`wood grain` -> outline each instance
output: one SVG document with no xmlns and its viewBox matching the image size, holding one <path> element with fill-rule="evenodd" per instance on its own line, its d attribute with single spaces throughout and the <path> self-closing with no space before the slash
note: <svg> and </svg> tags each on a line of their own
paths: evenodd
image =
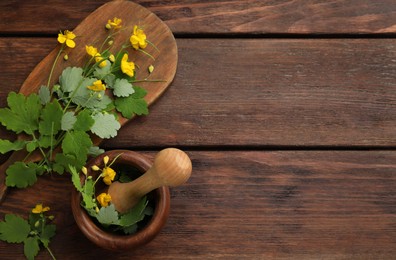
<svg viewBox="0 0 396 260">
<path fill-rule="evenodd" d="M 371 1 L 347 0 L 318 1 L 248 0 L 223 0 L 219 1 L 173 0 L 160 1 L 156 0 L 136 0 L 135 2 L 144 6 L 155 13 L 168 24 L 173 32 L 179 34 L 282 34 L 371 34 L 396 33 L 396 9 L 393 0 Z M 46 33 L 55 34 L 61 29 L 67 29 L 74 28 L 84 18 L 98 7 L 109 1 L 105 0 L 89 0 L 85 1 L 71 0 L 67 1 L 55 0 L 9 0 L 0 2 L 0 33 L 6 34 L 37 33 Z"/>
<path fill-rule="evenodd" d="M 41 178 L 34 187 L 23 190 L 11 190 L 6 200 L 0 208 L 0 219 L 7 213 L 25 214 L 38 200 L 49 206 L 56 217 L 57 234 L 50 246 L 56 256 L 60 258 L 90 259 L 103 258 L 122 259 L 132 257 L 136 259 L 261 259 L 289 257 L 295 259 L 392 259 L 396 253 L 396 194 L 394 190 L 396 183 L 396 153 L 392 151 L 292 151 L 274 152 L 244 151 L 213 152 L 197 151 L 188 153 L 193 162 L 193 172 L 188 183 L 180 187 L 171 189 L 171 213 L 167 224 L 158 237 L 145 247 L 132 252 L 116 254 L 94 247 L 78 230 L 73 220 L 69 204 L 71 184 L 67 175 Z M 0 242 L 0 251 L 3 259 L 16 259 L 22 256 L 22 246 Z M 153 160 L 154 152 L 143 152 Z M 47 252 L 41 251 L 40 258 L 47 258 Z"/>
<path fill-rule="evenodd" d="M 179 67 L 174 82 L 157 104 L 151 107 L 149 116 L 139 118 L 122 128 L 118 137 L 105 143 L 105 147 L 204 146 L 321 146 L 396 146 L 396 113 L 396 40 L 392 39 L 201 39 L 178 39 L 179 57 Z M 4 39 L 0 40 L 0 57 L 6 57 L 0 65 L 1 74 L 0 105 L 4 107 L 6 94 L 12 90 L 17 90 L 34 65 L 53 47 L 55 38 L 22 38 Z M 3 128 L 2 137 L 6 134 Z"/>
<path fill-rule="evenodd" d="M 392 39 L 373 40 L 357 39 L 317 39 L 313 40 L 295 39 L 184 39 L 178 41 L 180 62 L 180 66 L 174 82 L 160 102 L 152 107 L 150 115 L 132 123 L 130 127 L 122 129 L 117 139 L 111 141 L 107 146 L 164 146 L 168 145 L 193 146 L 296 146 L 394 146 L 396 142 L 396 116 L 394 112 L 396 108 L 396 41 Z"/>
</svg>

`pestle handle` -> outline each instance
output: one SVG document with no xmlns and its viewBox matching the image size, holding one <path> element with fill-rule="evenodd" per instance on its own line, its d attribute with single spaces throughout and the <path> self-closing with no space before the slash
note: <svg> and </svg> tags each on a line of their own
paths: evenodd
<svg viewBox="0 0 396 260">
<path fill-rule="evenodd" d="M 115 182 L 111 184 L 108 191 L 112 199 L 112 202 L 117 210 L 122 213 L 126 212 L 134 206 L 140 199 L 142 197 L 151 191 L 162 186 L 168 186 L 173 187 L 178 186 L 186 182 L 190 177 L 192 169 L 192 164 L 190 159 L 186 153 L 176 148 L 168 148 L 159 152 L 155 157 L 153 166 L 144 174 L 132 182 L 124 183 Z"/>
</svg>

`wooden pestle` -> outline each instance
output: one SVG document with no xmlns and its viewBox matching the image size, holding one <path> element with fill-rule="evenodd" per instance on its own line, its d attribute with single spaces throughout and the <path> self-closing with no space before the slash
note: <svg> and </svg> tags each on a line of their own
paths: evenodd
<svg viewBox="0 0 396 260">
<path fill-rule="evenodd" d="M 173 187 L 178 186 L 186 182 L 191 175 L 192 167 L 191 161 L 187 154 L 180 150 L 175 148 L 168 148 L 159 152 L 155 157 L 153 166 L 145 173 L 134 181 L 127 183 L 114 182 L 109 187 L 108 193 L 110 194 L 112 203 L 113 203 L 117 211 L 124 213 L 133 207 L 144 195 L 157 188 L 163 186 L 168 186 Z"/>
</svg>

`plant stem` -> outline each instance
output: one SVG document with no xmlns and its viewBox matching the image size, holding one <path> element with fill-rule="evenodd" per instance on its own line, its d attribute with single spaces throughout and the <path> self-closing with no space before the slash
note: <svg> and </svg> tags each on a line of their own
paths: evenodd
<svg viewBox="0 0 396 260">
<path fill-rule="evenodd" d="M 141 49 L 139 49 L 137 50 L 143 53 L 148 56 L 155 61 L 155 59 L 152 55 L 145 51 Z"/>
<path fill-rule="evenodd" d="M 166 82 L 166 80 L 158 80 L 160 79 L 156 80 L 149 80 L 146 78 L 147 79 L 139 80 L 135 80 L 130 83 L 148 82 Z"/>
<path fill-rule="evenodd" d="M 55 66 L 59 58 L 61 53 L 63 52 L 65 45 L 63 44 L 60 49 L 55 59 L 50 72 L 47 84 L 48 89 L 49 88 L 51 79 L 52 77 Z"/>
<path fill-rule="evenodd" d="M 150 41 L 146 39 L 146 42 L 150 44 L 156 51 L 160 52 L 159 49 L 154 45 L 156 44 L 154 44 Z"/>
<path fill-rule="evenodd" d="M 75 94 L 77 93 L 77 91 L 81 86 L 84 80 L 84 77 L 79 83 L 79 85 L 75 88 L 77 89 L 74 89 L 70 97 L 69 96 L 69 100 L 68 102 L 63 110 L 63 114 L 65 114 L 65 113 L 69 107 Z"/>
<path fill-rule="evenodd" d="M 53 138 L 54 126 L 54 122 L 52 122 L 51 129 L 51 133 L 50 148 L 50 160 L 52 160 L 53 156 L 53 147 L 54 149 L 53 144 Z"/>
<path fill-rule="evenodd" d="M 57 260 L 56 259 L 49 247 L 45 247 L 51 256 L 53 260 Z"/>
<path fill-rule="evenodd" d="M 33 141 L 36 142 L 40 151 L 43 156 L 43 158 L 48 166 L 50 166 L 50 164 L 48 160 L 47 156 L 40 145 L 38 141 L 38 140 L 33 132 L 32 133 Z M 26 156 L 25 160 L 27 158 Z"/>
</svg>

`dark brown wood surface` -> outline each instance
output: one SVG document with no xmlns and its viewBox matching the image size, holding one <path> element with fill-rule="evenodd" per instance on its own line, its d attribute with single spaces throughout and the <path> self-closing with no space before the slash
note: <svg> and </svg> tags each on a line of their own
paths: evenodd
<svg viewBox="0 0 396 260">
<path fill-rule="evenodd" d="M 273 0 L 222 0 L 214 1 L 206 0 L 202 1 L 196 0 L 136 0 L 135 2 L 147 8 L 155 13 L 170 26 L 171 30 L 177 34 L 282 34 L 286 33 L 301 34 L 313 33 L 318 34 L 356 34 L 387 34 L 396 32 L 396 10 L 393 0 L 371 1 L 352 0 L 312 1 L 299 0 L 295 1 Z M 33 34 L 48 33 L 56 33 L 61 29 L 74 28 L 84 18 L 97 8 L 108 1 L 104 0 L 86 0 L 82 3 L 78 0 L 21 0 L 0 1 L 1 18 L 0 33 L 14 34 L 25 33 Z"/>
<path fill-rule="evenodd" d="M 119 258 L 131 256 L 135 259 L 186 259 L 190 258 L 211 259 L 215 258 L 230 259 L 254 259 L 272 257 L 291 257 L 305 259 L 364 258 L 389 259 L 394 256 L 394 246 L 396 242 L 394 188 L 396 184 L 395 171 L 396 152 L 390 151 L 285 151 L 277 152 L 255 151 L 188 151 L 193 163 L 194 171 L 188 184 L 171 190 L 171 212 L 167 225 L 156 239 L 146 246 L 131 253 L 115 253 L 98 249 L 85 238 L 75 225 L 68 202 L 72 187 L 67 176 L 42 177 L 34 187 L 22 191 L 12 190 L 2 205 L 1 212 L 8 213 L 21 211 L 21 205 L 30 206 L 39 200 L 51 206 L 57 218 L 58 233 L 51 245 L 55 254 L 61 259 L 89 259 L 93 256 L 104 258 Z M 1 255 L 9 259 L 20 256 L 22 246 L 0 243 Z M 153 153 L 142 152 L 152 158 Z M 46 257 L 46 252 L 42 252 L 40 256 Z"/>
<path fill-rule="evenodd" d="M 160 100 L 158 105 L 152 107 L 150 116 L 140 118 L 134 123 L 123 128 L 117 138 L 109 141 L 105 145 L 109 147 L 145 147 L 177 145 L 186 146 L 222 146 L 245 145 L 258 146 L 266 145 L 273 146 L 396 146 L 396 86 L 395 82 L 396 60 L 396 39 L 253 39 L 178 39 L 179 63 L 177 74 L 171 87 Z M 18 88 L 35 64 L 53 48 L 55 39 L 17 38 L 0 39 L 0 57 L 6 57 L 0 65 L 0 81 L 5 89 L 0 94 L 1 105 L 5 106 L 7 91 Z M 30 48 L 31 44 L 40 48 Z"/>
<path fill-rule="evenodd" d="M 51 205 L 59 231 L 50 246 L 58 259 L 131 259 L 344 259 L 394 259 L 396 255 L 396 87 L 396 1 L 203 1 L 151 1 L 136 1 L 155 13 L 168 24 L 177 37 L 179 63 L 175 79 L 168 91 L 151 107 L 149 116 L 139 118 L 122 127 L 118 137 L 102 144 L 105 149 L 126 148 L 139 151 L 152 157 L 163 147 L 176 146 L 186 150 L 193 162 L 193 174 L 187 185 L 172 189 L 171 213 L 167 225 L 157 238 L 146 246 L 135 251 L 116 254 L 97 248 L 84 237 L 75 224 L 70 210 L 70 184 L 68 175 L 44 177 L 33 187 L 23 190 L 12 189 L 0 208 L 0 219 L 7 213 L 24 214 L 39 201 Z M 56 46 L 56 31 L 75 27 L 85 16 L 107 1 L 54 1 L 0 1 L 0 105 L 4 107 L 7 92 L 18 89 L 36 64 Z M 23 259 L 23 246 L 0 242 L 0 259 Z M 10 137 L 4 129 L 0 129 L 0 137 Z M 47 253 L 43 251 L 38 258 L 48 259 Z"/>
</svg>

